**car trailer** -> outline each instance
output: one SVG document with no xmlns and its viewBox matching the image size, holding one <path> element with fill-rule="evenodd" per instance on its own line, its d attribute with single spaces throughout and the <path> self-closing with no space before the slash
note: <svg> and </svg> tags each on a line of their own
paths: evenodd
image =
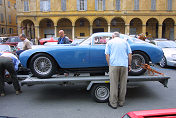
<svg viewBox="0 0 176 118">
<path fill-rule="evenodd" d="M 81 76 L 81 75 L 76 77 L 74 76 L 67 76 L 69 77 L 61 76 L 54 76 L 50 78 L 44 79 L 39 79 L 36 77 L 32 77 L 28 76 L 26 79 L 21 81 L 21 85 L 23 86 L 24 85 L 30 86 L 40 84 L 49 84 L 66 85 L 79 85 L 83 84 L 86 85 L 87 89 L 87 91 L 91 91 L 91 94 L 93 98 L 96 102 L 100 102 L 100 103 L 108 101 L 110 88 L 109 87 L 109 77 L 108 75 L 102 76 Z M 164 87 L 167 87 L 169 76 L 150 76 L 144 75 L 142 76 L 128 76 L 128 82 L 134 82 L 151 81 L 157 81 L 161 83 Z M 20 79 L 20 76 L 19 77 Z"/>
</svg>

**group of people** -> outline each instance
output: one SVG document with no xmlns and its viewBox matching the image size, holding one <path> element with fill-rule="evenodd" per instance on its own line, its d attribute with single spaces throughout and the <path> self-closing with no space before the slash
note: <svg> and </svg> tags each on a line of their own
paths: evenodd
<svg viewBox="0 0 176 118">
<path fill-rule="evenodd" d="M 119 37 L 119 32 L 114 32 L 113 35 L 112 39 L 107 42 L 105 50 L 105 54 L 107 62 L 109 66 L 110 89 L 110 95 L 108 104 L 111 108 L 116 109 L 118 105 L 119 106 L 121 107 L 124 105 L 126 93 L 126 89 L 128 73 L 131 69 L 132 52 L 130 47 L 127 41 Z M 0 96 L 5 96 L 4 83 L 4 74 L 6 69 L 10 74 L 13 85 L 17 95 L 21 93 L 22 92 L 18 81 L 16 71 L 18 68 L 18 58 L 12 55 L 8 54 L 0 54 Z M 22 34 L 18 37 L 23 41 L 23 51 L 26 50 L 31 49 L 30 41 L 28 40 L 24 34 Z M 69 38 L 64 35 L 64 31 L 60 29 L 59 33 L 60 37 L 58 40 L 58 44 L 65 44 L 69 43 Z M 21 53 L 20 51 L 19 54 Z"/>
<path fill-rule="evenodd" d="M 18 82 L 16 71 L 18 70 L 18 66 L 20 62 L 18 58 L 13 54 L 9 53 L 0 53 L 0 96 L 5 96 L 4 84 L 5 82 L 5 74 L 8 73 L 10 74 L 11 82 L 12 82 L 17 95 L 21 93 L 22 93 L 20 85 L 19 84 L 19 80 Z M 20 34 L 19 37 L 23 42 L 23 45 L 22 50 L 16 51 L 16 52 L 18 56 L 24 51 L 30 49 L 32 49 L 32 47 L 31 43 L 27 38 L 25 34 Z M 58 39 L 58 44 L 66 44 L 70 43 L 68 37 L 66 37 L 63 30 L 60 30 L 59 33 L 60 37 Z M 69 73 L 65 73 L 66 77 L 68 74 Z"/>
</svg>

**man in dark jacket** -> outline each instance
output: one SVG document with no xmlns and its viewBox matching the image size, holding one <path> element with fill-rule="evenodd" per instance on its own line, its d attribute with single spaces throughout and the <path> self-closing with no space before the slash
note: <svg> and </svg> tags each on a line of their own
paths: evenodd
<svg viewBox="0 0 176 118">
<path fill-rule="evenodd" d="M 58 44 L 69 44 L 70 42 L 69 43 L 69 38 L 65 36 L 64 31 L 62 30 L 59 31 L 59 36 L 60 36 L 58 40 Z"/>
<path fill-rule="evenodd" d="M 5 70 L 7 70 L 10 74 L 12 83 L 13 83 L 14 88 L 16 91 L 16 95 L 17 95 L 21 93 L 21 88 L 18 81 L 16 71 L 18 68 L 19 60 L 15 57 L 16 56 L 10 53 L 4 54 L 2 54 L 0 52 L 0 96 L 5 96 L 4 84 L 4 80 Z"/>
</svg>

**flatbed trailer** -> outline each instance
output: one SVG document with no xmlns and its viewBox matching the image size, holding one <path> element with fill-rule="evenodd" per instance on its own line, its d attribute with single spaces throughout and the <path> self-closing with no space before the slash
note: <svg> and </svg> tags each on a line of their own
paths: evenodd
<svg viewBox="0 0 176 118">
<path fill-rule="evenodd" d="M 91 94 L 95 101 L 98 102 L 107 102 L 109 97 L 109 76 L 107 75 L 103 76 L 80 76 L 76 77 L 72 76 L 64 77 L 66 76 L 55 76 L 50 78 L 44 79 L 39 79 L 35 77 L 31 77 L 29 76 L 24 80 L 21 81 L 21 85 L 27 85 L 29 86 L 43 84 L 49 84 L 66 85 L 70 85 L 68 84 L 74 85 L 78 84 L 76 85 L 82 84 L 86 85 L 87 89 L 87 91 L 91 91 Z M 134 82 L 151 81 L 157 81 L 161 83 L 164 87 L 167 87 L 169 76 L 150 76 L 144 75 L 142 76 L 128 76 L 128 82 Z"/>
</svg>

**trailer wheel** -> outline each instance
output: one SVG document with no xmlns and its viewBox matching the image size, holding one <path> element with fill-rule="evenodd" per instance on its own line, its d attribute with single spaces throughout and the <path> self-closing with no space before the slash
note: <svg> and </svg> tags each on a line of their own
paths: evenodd
<svg viewBox="0 0 176 118">
<path fill-rule="evenodd" d="M 96 84 L 92 87 L 91 92 L 91 94 L 93 98 L 96 102 L 101 103 L 107 102 L 109 98 L 110 90 L 109 84 Z"/>
</svg>

